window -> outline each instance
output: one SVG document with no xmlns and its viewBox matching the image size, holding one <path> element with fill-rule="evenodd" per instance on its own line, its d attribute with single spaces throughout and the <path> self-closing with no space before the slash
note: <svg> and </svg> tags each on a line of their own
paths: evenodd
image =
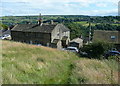
<svg viewBox="0 0 120 86">
<path fill-rule="evenodd" d="M 59 33 L 56 35 L 59 36 Z"/>
<path fill-rule="evenodd" d="M 115 39 L 117 37 L 115 36 L 111 36 L 111 39 Z"/>
</svg>

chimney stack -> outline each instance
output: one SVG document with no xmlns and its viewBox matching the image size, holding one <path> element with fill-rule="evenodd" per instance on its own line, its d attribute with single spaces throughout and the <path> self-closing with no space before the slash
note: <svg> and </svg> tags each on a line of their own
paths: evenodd
<svg viewBox="0 0 120 86">
<path fill-rule="evenodd" d="M 38 25 L 42 26 L 43 22 L 42 23 L 41 13 L 40 13 L 38 21 Z"/>
<path fill-rule="evenodd" d="M 50 24 L 54 24 L 53 19 L 52 21 L 51 19 Z"/>
</svg>

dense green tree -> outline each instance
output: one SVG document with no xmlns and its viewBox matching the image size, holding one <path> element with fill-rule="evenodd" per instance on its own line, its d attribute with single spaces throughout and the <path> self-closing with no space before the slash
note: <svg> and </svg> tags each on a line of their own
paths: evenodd
<svg viewBox="0 0 120 86">
<path fill-rule="evenodd" d="M 107 51 L 114 47 L 114 45 L 109 43 L 103 42 L 95 42 L 84 46 L 81 50 L 89 54 L 87 55 L 91 58 L 100 59 L 103 54 Z"/>
<path fill-rule="evenodd" d="M 71 35 L 71 39 L 78 37 L 80 37 L 82 34 L 82 36 L 86 36 L 87 32 L 88 32 L 87 28 L 77 23 L 65 23 L 65 24 L 70 30 L 71 34 L 69 35 Z"/>
<path fill-rule="evenodd" d="M 0 24 L 1 28 L 0 29 L 2 29 L 7 30 L 8 28 L 8 26 L 4 24 Z"/>
</svg>

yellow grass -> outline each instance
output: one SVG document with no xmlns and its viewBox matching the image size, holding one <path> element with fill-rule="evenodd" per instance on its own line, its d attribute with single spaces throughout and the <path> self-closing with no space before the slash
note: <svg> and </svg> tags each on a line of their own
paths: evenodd
<svg viewBox="0 0 120 86">
<path fill-rule="evenodd" d="M 116 62 L 114 66 L 111 60 L 111 62 L 107 60 L 102 60 L 104 61 L 99 60 L 89 59 L 81 59 L 83 60 L 79 60 L 75 61 L 76 67 L 76 68 L 73 72 L 74 74 L 73 75 L 78 77 L 76 78 L 82 77 L 85 81 L 85 83 L 89 84 L 97 84 L 95 83 L 100 84 L 112 84 L 110 83 L 114 84 L 118 84 L 118 65 Z M 112 65 L 110 65 L 106 63 L 110 63 Z M 84 83 L 84 82 L 84 81 L 82 82 L 80 83 Z M 114 69 L 115 68 L 117 69 Z"/>
<path fill-rule="evenodd" d="M 76 84 L 109 84 L 113 83 L 117 84 L 118 82 L 118 63 L 112 60 L 108 61 L 109 60 L 99 60 L 83 58 L 78 57 L 76 54 L 70 52 L 62 51 L 55 49 L 41 46 L 31 45 L 26 44 L 17 42 L 7 41 L 3 41 L 2 44 L 2 69 L 3 83 L 6 84 L 67 84 L 71 83 Z M 112 73 L 111 72 L 112 69 Z"/>
</svg>

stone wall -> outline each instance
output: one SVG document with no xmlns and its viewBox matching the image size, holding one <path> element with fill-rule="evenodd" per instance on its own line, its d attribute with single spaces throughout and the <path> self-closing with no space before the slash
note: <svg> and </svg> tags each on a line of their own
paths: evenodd
<svg viewBox="0 0 120 86">
<path fill-rule="evenodd" d="M 44 33 L 36 32 L 38 33 L 34 32 L 24 32 L 16 31 L 18 32 L 14 31 L 11 31 L 12 40 L 16 41 L 23 42 L 31 44 L 41 44 L 46 46 L 48 43 L 51 43 L 51 34 L 45 33 Z"/>
<path fill-rule="evenodd" d="M 120 43 L 119 41 L 120 39 L 119 40 L 118 36 L 119 38 L 118 31 L 106 31 L 102 30 L 104 31 L 100 30 L 95 30 L 94 33 L 93 37 L 93 41 L 103 41 L 113 43 Z"/>
</svg>

